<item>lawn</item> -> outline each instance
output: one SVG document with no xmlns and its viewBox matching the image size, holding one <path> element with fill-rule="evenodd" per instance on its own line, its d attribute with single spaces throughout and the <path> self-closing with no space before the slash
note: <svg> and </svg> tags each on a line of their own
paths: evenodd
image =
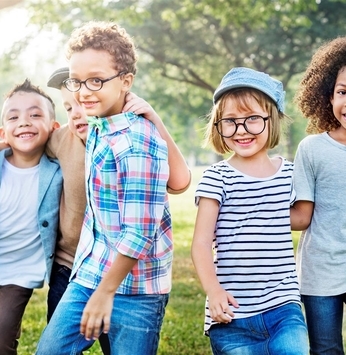
<svg viewBox="0 0 346 355">
<path fill-rule="evenodd" d="M 173 287 L 169 303 L 166 310 L 166 314 L 162 329 L 158 355 L 206 355 L 211 354 L 208 338 L 203 335 L 204 307 L 205 297 L 194 271 L 190 256 L 190 247 L 193 231 L 193 226 L 197 210 L 194 204 L 194 195 L 195 187 L 202 173 L 203 168 L 196 168 L 193 172 L 193 181 L 191 187 L 182 195 L 170 195 L 170 201 L 174 226 L 174 237 L 175 251 L 173 273 Z M 19 355 L 32 355 L 35 351 L 38 339 L 46 323 L 45 317 L 46 311 L 46 288 L 40 290 L 36 290 L 27 308 L 23 321 L 22 334 L 18 351 Z M 89 351 L 85 351 L 84 354 L 103 355 L 97 342 Z M 299 233 L 293 233 L 293 239 L 296 246 L 299 237 Z"/>
</svg>

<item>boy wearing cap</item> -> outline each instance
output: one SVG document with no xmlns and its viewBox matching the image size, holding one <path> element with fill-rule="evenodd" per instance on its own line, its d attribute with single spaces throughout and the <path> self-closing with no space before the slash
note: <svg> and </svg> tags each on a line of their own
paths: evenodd
<svg viewBox="0 0 346 355">
<path fill-rule="evenodd" d="M 18 85 L 8 93 L 3 106 L 1 115 L 3 127 L 0 128 L 0 135 L 6 145 L 11 147 L 0 152 L 0 300 L 0 355 L 17 355 L 17 348 L 21 330 L 21 320 L 34 288 L 42 288 L 45 277 L 49 281 L 53 259 L 58 227 L 59 203 L 62 185 L 62 177 L 58 161 L 48 158 L 44 153 L 45 145 L 52 131 L 60 125 L 55 121 L 54 104 L 50 97 L 27 79 L 22 84 Z"/>
<path fill-rule="evenodd" d="M 195 193 L 198 209 L 192 245 L 192 258 L 199 278 L 207 296 L 204 327 L 205 334 L 209 336 L 214 355 L 245 354 L 285 354 L 304 355 L 308 354 L 307 330 L 301 306 L 290 225 L 306 228 L 301 222 L 299 214 L 289 211 L 295 200 L 292 178 L 293 164 L 280 156 L 270 156 L 268 151 L 279 144 L 281 122 L 285 119 L 284 108 L 285 93 L 281 82 L 262 72 L 242 67 L 230 70 L 223 78 L 213 97 L 214 102 L 207 128 L 206 141 L 221 155 L 232 153 L 230 157 L 211 166 L 205 171 Z"/>
</svg>

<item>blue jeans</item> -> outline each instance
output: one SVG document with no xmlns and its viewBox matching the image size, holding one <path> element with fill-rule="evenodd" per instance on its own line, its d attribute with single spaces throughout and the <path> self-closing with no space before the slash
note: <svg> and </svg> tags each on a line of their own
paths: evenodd
<svg viewBox="0 0 346 355">
<path fill-rule="evenodd" d="M 310 344 L 310 355 L 344 355 L 342 334 L 343 312 L 344 304 L 346 301 L 346 294 L 343 294 L 335 296 L 310 296 L 302 295 L 302 300 L 304 304 Z"/>
<path fill-rule="evenodd" d="M 47 322 L 49 322 L 51 318 L 67 287 L 69 283 L 69 279 L 71 274 L 71 269 L 67 267 L 54 262 L 53 264 L 51 276 L 49 286 L 47 304 L 48 308 L 47 313 Z"/>
<path fill-rule="evenodd" d="M 157 353 L 160 331 L 163 320 L 166 305 L 168 301 L 168 294 L 162 295 L 121 295 L 117 294 L 114 298 L 110 329 L 108 333 L 108 337 L 112 355 L 153 355 Z M 94 290 L 86 288 L 72 281 L 68 286 L 51 319 L 44 331 L 39 342 L 36 355 L 78 355 L 91 346 L 94 341 L 88 341 L 80 333 L 80 323 L 83 311 Z"/>
<path fill-rule="evenodd" d="M 258 315 L 247 318 L 233 320 L 227 324 L 219 324 L 212 326 L 209 332 L 212 350 L 214 355 L 308 355 L 308 335 L 303 313 L 300 306 L 295 303 L 290 303 Z"/>
</svg>

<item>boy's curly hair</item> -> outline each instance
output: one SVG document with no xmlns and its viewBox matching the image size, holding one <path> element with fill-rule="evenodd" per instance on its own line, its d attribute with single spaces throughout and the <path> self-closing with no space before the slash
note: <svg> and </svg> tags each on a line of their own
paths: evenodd
<svg viewBox="0 0 346 355">
<path fill-rule="evenodd" d="M 346 37 L 340 37 L 325 43 L 320 47 L 312 57 L 311 61 L 306 70 L 295 97 L 295 101 L 303 114 L 309 121 L 306 131 L 309 133 L 320 133 L 333 130 L 339 127 L 340 123 L 333 114 L 333 108 L 330 101 L 333 95 L 336 79 L 341 68 L 346 67 Z"/>
<path fill-rule="evenodd" d="M 70 59 L 72 54 L 75 52 L 80 52 L 90 48 L 95 50 L 108 52 L 112 56 L 115 66 L 115 70 L 136 74 L 136 68 L 137 56 L 134 43 L 128 34 L 125 29 L 112 22 L 100 21 L 90 21 L 73 31 L 66 47 L 66 53 L 67 59 Z"/>
</svg>

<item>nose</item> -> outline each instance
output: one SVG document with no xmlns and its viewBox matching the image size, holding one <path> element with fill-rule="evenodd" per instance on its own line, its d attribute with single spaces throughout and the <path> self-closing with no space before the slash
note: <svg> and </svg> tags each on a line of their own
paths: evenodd
<svg viewBox="0 0 346 355">
<path fill-rule="evenodd" d="M 17 122 L 18 122 L 18 127 L 23 127 L 30 126 L 31 124 L 30 120 L 28 119 L 26 115 L 22 115 L 24 116 L 20 116 Z"/>
<path fill-rule="evenodd" d="M 83 108 L 78 104 L 77 103 L 75 107 L 73 107 L 71 115 L 73 120 L 80 119 L 82 116 L 83 118 L 84 113 Z"/>
<path fill-rule="evenodd" d="M 236 133 L 241 134 L 247 133 L 246 129 L 245 128 L 245 123 L 243 122 L 241 123 L 236 123 Z"/>
<path fill-rule="evenodd" d="M 85 96 L 90 96 L 92 93 L 92 91 L 88 89 L 84 82 L 82 84 L 81 82 L 81 87 L 79 91 L 76 94 L 80 96 L 87 97 Z"/>
</svg>

